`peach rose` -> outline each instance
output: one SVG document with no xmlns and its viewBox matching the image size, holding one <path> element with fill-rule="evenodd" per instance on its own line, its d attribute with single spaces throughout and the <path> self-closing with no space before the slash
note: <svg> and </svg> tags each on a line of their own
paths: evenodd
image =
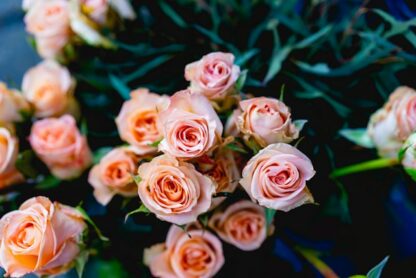
<svg viewBox="0 0 416 278">
<path fill-rule="evenodd" d="M 188 159 L 201 156 L 213 149 L 220 140 L 222 134 L 223 128 L 222 124 L 216 113 L 207 98 L 202 95 L 193 93 L 187 89 L 176 93 L 172 96 L 169 107 L 164 111 L 160 113 L 160 119 L 162 126 L 164 138 L 159 145 L 159 149 L 164 152 L 178 158 Z"/>
<path fill-rule="evenodd" d="M 13 211 L 3 216 L 0 221 L 0 266 L 6 270 L 6 276 L 19 277 L 32 272 L 38 275 L 54 275 L 62 273 L 70 269 L 73 265 L 74 260 L 80 252 L 80 243 L 82 233 L 86 227 L 83 217 L 73 208 L 57 203 L 52 203 L 47 197 L 35 197 L 28 200 L 21 205 L 19 210 Z"/>
<path fill-rule="evenodd" d="M 27 31 L 35 37 L 37 49 L 40 55 L 44 58 L 55 58 L 69 41 L 71 33 L 70 27 L 69 6 L 69 1 L 63 0 L 49 0 L 47 1 L 37 1 L 29 5 L 29 9 L 24 19 Z"/>
<path fill-rule="evenodd" d="M 187 278 L 205 278 L 214 277 L 224 264 L 224 259 L 222 245 L 219 239 L 209 232 L 204 230 L 193 230 L 186 232 L 175 226 L 171 226 L 165 243 L 155 245 L 144 251 L 144 263 L 150 267 L 151 272 L 154 277 L 165 278 L 172 278 L 176 277 Z"/>
<path fill-rule="evenodd" d="M 288 144 L 282 143 L 278 143 L 270 145 L 251 158 L 243 170 L 242 177 L 240 183 L 252 199 L 265 207 L 278 210 L 287 211 L 306 203 L 313 203 L 313 197 L 306 186 L 306 182 L 313 177 L 315 173 L 311 161 L 304 154 L 294 147 Z"/>
<path fill-rule="evenodd" d="M 402 145 L 410 134 L 416 131 L 416 91 L 408 87 L 403 86 L 398 88 L 390 95 L 389 99 L 384 106 L 373 114 L 370 119 L 367 130 L 370 137 L 377 149 L 380 156 L 393 158 L 397 156 Z"/>
<path fill-rule="evenodd" d="M 239 130 L 244 134 L 246 140 L 253 138 L 260 146 L 265 147 L 270 144 L 282 142 L 283 143 L 288 143 L 298 138 L 300 129 L 298 128 L 292 123 L 290 110 L 284 103 L 276 99 L 263 97 L 258 97 L 239 102 L 242 112 L 237 121 Z"/>
<path fill-rule="evenodd" d="M 218 100 L 222 99 L 226 96 L 235 91 L 235 85 L 240 73 L 240 67 L 234 64 L 234 55 L 230 53 L 214 52 L 207 55 L 203 56 L 201 60 L 188 64 L 185 69 L 185 77 L 187 81 L 190 81 L 190 89 L 194 92 L 202 94 L 211 100 Z"/>
<path fill-rule="evenodd" d="M 124 103 L 120 112 L 116 119 L 116 122 L 121 139 L 129 143 L 134 149 L 137 154 L 141 155 L 156 152 L 158 147 L 150 145 L 156 142 L 160 141 L 163 137 L 159 120 L 159 116 L 160 112 L 166 109 L 169 103 L 169 100 L 167 96 L 160 96 L 150 92 L 146 89 L 137 89 L 131 93 L 131 100 L 129 100 Z"/>
<path fill-rule="evenodd" d="M 29 105 L 21 94 L 16 90 L 8 89 L 5 83 L 0 82 L 0 123 L 8 123 L 17 122 L 23 120 L 21 113 L 25 111 L 29 111 Z"/>
<path fill-rule="evenodd" d="M 172 157 L 167 155 L 162 155 L 153 159 L 151 162 L 142 164 L 137 171 L 142 181 L 138 185 L 138 193 L 140 198 L 144 205 L 160 219 L 179 225 L 187 224 L 197 220 L 198 215 L 204 213 L 210 208 L 212 195 L 215 190 L 214 182 L 209 178 L 196 171 L 192 164 L 179 161 Z"/>
<path fill-rule="evenodd" d="M 213 159 L 206 157 L 202 157 L 199 159 L 197 161 L 200 172 L 209 177 L 215 181 L 215 193 L 230 193 L 234 192 L 236 188 L 241 177 L 240 172 L 237 166 L 232 152 L 227 150 L 222 150 L 217 153 Z M 211 208 L 215 207 L 225 200 L 225 197 L 217 197 L 213 198 Z"/>
<path fill-rule="evenodd" d="M 33 125 L 29 139 L 31 146 L 40 159 L 46 164 L 51 171 L 53 175 L 61 179 L 70 179 L 78 177 L 86 168 L 90 166 L 92 159 L 90 150 L 85 136 L 81 135 L 72 116 L 66 115 L 59 118 L 49 118 L 37 121 Z"/>
<path fill-rule="evenodd" d="M 82 6 L 81 7 L 84 13 L 94 21 L 99 24 L 102 25 L 106 24 L 107 14 L 109 9 L 109 5 L 108 0 L 80 0 Z"/>
<path fill-rule="evenodd" d="M 73 93 L 75 82 L 72 78 L 67 68 L 63 67 L 53 60 L 45 60 L 27 71 L 23 78 L 22 87 L 23 94 L 26 99 L 34 105 L 34 115 L 37 117 L 46 117 L 59 116 L 65 114 L 65 113 L 78 114 L 78 106 L 73 96 Z"/>
<path fill-rule="evenodd" d="M 15 163 L 17 158 L 18 152 L 18 140 L 13 136 L 9 130 L 3 127 L 0 127 L 0 189 L 1 189 L 10 185 L 18 183 L 23 181 L 23 176 L 17 170 L 15 167 Z"/>
<path fill-rule="evenodd" d="M 134 153 L 126 148 L 119 147 L 112 150 L 101 159 L 100 163 L 94 166 L 90 171 L 88 181 L 94 188 L 94 195 L 98 202 L 103 205 L 107 205 L 113 197 L 114 195 L 119 194 L 123 196 L 129 197 L 137 195 L 137 186 L 133 180 L 133 176 L 137 168 L 138 158 Z"/>
<path fill-rule="evenodd" d="M 261 207 L 247 200 L 243 200 L 230 205 L 224 212 L 217 212 L 209 219 L 209 226 L 218 234 L 220 238 L 242 250 L 247 251 L 258 249 L 267 237 L 267 226 L 264 208 Z"/>
</svg>

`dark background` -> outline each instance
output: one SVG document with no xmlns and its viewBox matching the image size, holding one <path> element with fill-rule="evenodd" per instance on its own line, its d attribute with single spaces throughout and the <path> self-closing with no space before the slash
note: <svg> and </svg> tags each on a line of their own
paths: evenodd
<svg viewBox="0 0 416 278">
<path fill-rule="evenodd" d="M 372 63 L 341 77 L 323 77 L 301 72 L 293 64 L 293 60 L 324 61 L 335 68 L 340 62 L 327 46 L 315 56 L 301 49 L 283 63 L 283 70 L 267 85 L 259 86 L 253 81 L 263 76 L 269 62 L 267 56 L 273 48 L 270 36 L 263 35 L 256 46 L 260 48 L 260 59 L 243 66 L 250 70 L 252 80 L 244 89 L 252 94 L 278 97 L 282 83 L 286 85 L 285 102 L 292 108 L 294 119 L 308 118 L 309 122 L 303 134 L 305 138 L 299 146 L 313 161 L 317 174 L 309 185 L 318 205 L 305 205 L 288 213 L 278 212 L 275 219 L 276 231 L 258 251 L 244 252 L 224 243 L 226 262 L 218 277 L 322 277 L 296 250 L 295 246 L 317 250 L 320 258 L 341 277 L 366 273 L 386 256 L 391 256 L 381 277 L 412 277 L 416 275 L 416 185 L 398 168 L 364 173 L 341 179 L 339 185 L 327 177 L 333 168 L 375 158 L 375 151 L 358 148 L 340 137 L 337 132 L 344 127 L 365 127 L 369 116 L 386 100 L 374 84 L 389 75 L 380 75 L 386 71 L 394 74 L 395 80 L 385 80 L 384 88 L 388 93 L 398 84 L 416 87 L 414 64 L 397 62 L 404 68 L 397 72 L 386 63 Z M 28 197 L 41 194 L 75 207 L 82 199 L 88 212 L 112 242 L 107 246 L 94 242 L 101 256 L 88 266 L 86 277 L 123 277 L 112 268 L 105 272 L 106 266 L 121 263 L 132 277 L 147 277 L 149 272 L 140 263 L 143 248 L 164 241 L 169 224 L 156 220 L 153 216 L 135 215 L 124 225 L 124 214 L 138 206 L 136 202 L 125 203 L 118 197 L 106 208 L 99 206 L 92 198 L 85 174 L 81 179 L 47 191 L 36 191 L 31 184 L 23 185 L 16 202 L 20 203 Z M 123 100 L 108 80 L 108 73 L 120 76 L 140 68 L 148 61 L 146 56 L 126 51 L 114 52 L 81 47 L 79 60 L 69 65 L 79 82 L 77 92 L 89 130 L 89 141 L 93 149 L 120 144 L 120 140 L 111 134 L 114 130 L 113 116 L 117 114 Z M 183 50 L 172 54 L 174 58 L 150 73 L 127 83 L 130 88 L 147 85 L 157 92 L 168 93 L 184 88 L 183 69 L 186 64 L 215 49 L 227 51 L 227 47 L 220 43 L 211 44 L 212 38 L 201 37 L 194 31 L 178 28 L 153 1 L 136 1 L 135 6 L 139 12 L 139 21 L 127 24 L 121 32 L 120 40 L 132 44 L 144 41 L 157 47 L 179 43 L 187 46 Z M 0 5 L 0 33 L 2 40 L 0 48 L 0 79 L 18 88 L 23 72 L 39 60 L 27 42 L 19 0 L 1 0 Z M 231 27 L 220 29 L 222 38 L 244 50 L 243 39 L 259 25 L 269 10 L 261 7 L 252 11 L 254 15 L 245 21 L 230 20 Z M 312 83 L 318 80 L 330 87 L 327 91 L 340 92 L 333 97 L 352 112 L 340 116 L 339 107 L 335 107 L 323 99 L 299 97 L 299 84 L 289 77 L 290 72 Z M 366 1 L 320 1 L 329 3 L 330 22 L 353 21 L 354 15 L 347 12 Z M 409 1 L 381 1 L 368 1 L 368 8 L 379 7 L 399 20 L 406 20 L 412 17 L 400 3 L 412 8 Z M 171 6 L 188 22 L 209 23 L 208 17 L 195 17 L 195 12 L 182 1 L 170 1 Z M 351 58 L 359 46 L 355 37 L 342 54 Z M 415 54 L 414 48 L 399 38 L 394 42 L 410 53 Z M 286 42 L 291 35 L 291 30 L 280 30 L 281 41 Z M 366 20 L 374 31 L 380 22 L 370 17 Z M 299 0 L 299 14 L 311 3 Z M 319 15 L 311 18 L 318 21 Z M 389 57 L 397 54 L 392 52 Z"/>
</svg>

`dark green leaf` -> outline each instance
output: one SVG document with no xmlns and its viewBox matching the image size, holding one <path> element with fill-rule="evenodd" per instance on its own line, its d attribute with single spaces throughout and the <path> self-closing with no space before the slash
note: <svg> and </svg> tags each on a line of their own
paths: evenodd
<svg viewBox="0 0 416 278">
<path fill-rule="evenodd" d="M 98 164 L 104 156 L 110 152 L 112 149 L 113 151 L 113 147 L 104 147 L 100 148 L 93 153 L 93 164 Z"/>
<path fill-rule="evenodd" d="M 159 3 L 161 8 L 163 12 L 171 18 L 173 22 L 182 28 L 186 28 L 187 26 L 186 22 L 185 22 L 179 14 L 170 6 L 164 1 L 160 1 Z"/>
<path fill-rule="evenodd" d="M 240 74 L 239 78 L 237 79 L 236 84 L 235 86 L 237 91 L 240 92 L 244 86 L 247 76 L 248 71 L 247 70 L 243 70 Z"/>
<path fill-rule="evenodd" d="M 171 59 L 173 55 L 161 55 L 148 62 L 141 65 L 139 66 L 137 70 L 131 73 L 124 77 L 123 76 L 123 81 L 126 82 L 130 82 L 132 81 L 140 78 L 147 74 L 150 71 L 158 67 L 162 64 Z"/>
<path fill-rule="evenodd" d="M 60 185 L 62 181 L 56 177 L 52 175 L 50 175 L 45 177 L 44 178 L 44 179 L 38 183 L 35 187 L 36 189 L 41 190 L 46 190 L 54 188 Z"/>
<path fill-rule="evenodd" d="M 88 262 L 89 254 L 88 250 L 82 250 L 78 255 L 75 260 L 75 267 L 77 274 L 79 278 L 82 278 L 84 271 L 86 263 Z"/>
<path fill-rule="evenodd" d="M 81 206 L 77 206 L 76 209 L 83 217 L 85 221 L 93 227 L 96 233 L 100 240 L 105 241 L 109 241 L 109 239 L 103 235 L 101 231 L 91 218 L 90 218 L 86 212 Z"/>
<path fill-rule="evenodd" d="M 227 148 L 233 151 L 234 151 L 246 154 L 248 153 L 245 149 L 238 145 L 233 143 L 229 143 L 231 144 L 227 144 L 226 147 Z"/>
<path fill-rule="evenodd" d="M 112 74 L 109 74 L 109 78 L 111 83 L 113 87 L 120 95 L 124 100 L 126 100 L 130 99 L 130 94 L 131 90 L 130 89 L 125 82 L 118 77 Z"/>
<path fill-rule="evenodd" d="M 34 163 L 35 155 L 33 151 L 31 150 L 26 150 L 18 154 L 18 156 L 15 165 L 18 171 L 24 175 L 26 177 L 32 178 L 33 179 L 37 177 L 38 175 L 38 171 L 34 168 L 33 163 Z"/>
<path fill-rule="evenodd" d="M 344 129 L 339 132 L 343 137 L 360 146 L 367 148 L 374 148 L 374 144 L 369 136 L 366 128 L 360 128 L 356 129 Z"/>
<path fill-rule="evenodd" d="M 383 269 L 388 261 L 389 257 L 390 256 L 387 256 L 377 265 L 373 268 L 367 273 L 367 278 L 380 278 L 382 273 Z"/>
<path fill-rule="evenodd" d="M 276 214 L 276 210 L 268 208 L 265 208 L 265 215 L 266 219 L 267 227 L 269 227 L 273 224 L 275 215 Z"/>
<path fill-rule="evenodd" d="M 141 204 L 139 208 L 130 212 L 126 214 L 125 219 L 126 222 L 128 218 L 132 215 L 139 213 L 143 213 L 147 214 L 147 215 L 151 213 L 149 209 L 143 204 Z"/>
</svg>

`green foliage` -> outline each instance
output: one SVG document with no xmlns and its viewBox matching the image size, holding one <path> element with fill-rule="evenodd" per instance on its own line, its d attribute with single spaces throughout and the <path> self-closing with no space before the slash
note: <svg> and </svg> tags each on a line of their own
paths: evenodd
<svg viewBox="0 0 416 278">
<path fill-rule="evenodd" d="M 340 131 L 341 135 L 355 144 L 366 148 L 374 148 L 374 145 L 371 139 L 368 135 L 367 130 L 366 128 L 360 128 L 356 129 L 344 129 Z"/>
</svg>

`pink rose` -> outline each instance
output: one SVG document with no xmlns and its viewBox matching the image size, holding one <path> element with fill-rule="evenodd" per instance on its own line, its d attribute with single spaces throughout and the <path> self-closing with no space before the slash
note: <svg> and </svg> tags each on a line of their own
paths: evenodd
<svg viewBox="0 0 416 278">
<path fill-rule="evenodd" d="M 172 97 L 168 109 L 160 113 L 160 119 L 162 126 L 164 138 L 159 145 L 159 149 L 164 152 L 178 158 L 188 159 L 201 156 L 213 149 L 220 140 L 222 134 L 223 128 L 221 121 L 208 100 L 203 95 L 192 93 L 188 90 L 176 92 Z"/>
<path fill-rule="evenodd" d="M 393 158 L 397 156 L 402 145 L 410 134 L 416 131 L 416 91 L 408 87 L 403 86 L 398 88 L 391 94 L 389 99 L 384 106 L 373 114 L 370 119 L 367 130 L 370 137 L 377 149 L 380 156 Z"/>
<path fill-rule="evenodd" d="M 218 234 L 220 238 L 242 250 L 247 251 L 258 249 L 267 237 L 267 226 L 264 208 L 261 207 L 247 200 L 243 200 L 229 206 L 224 212 L 217 212 L 209 219 L 209 226 Z"/>
<path fill-rule="evenodd" d="M 13 184 L 15 184 L 23 181 L 23 176 L 19 173 L 15 167 L 15 163 L 17 158 L 18 152 L 18 140 L 13 136 L 9 130 L 3 127 L 0 127 L 0 189 L 4 188 Z"/>
<path fill-rule="evenodd" d="M 32 272 L 38 275 L 54 275 L 62 273 L 68 270 L 73 266 L 73 262 L 80 252 L 80 242 L 82 233 L 86 227 L 83 217 L 73 208 L 57 203 L 52 203 L 47 197 L 34 197 L 23 203 L 18 210 L 10 212 L 3 216 L 0 221 L 0 266 L 6 270 L 6 276 L 19 277 Z"/>
<path fill-rule="evenodd" d="M 78 177 L 91 163 L 91 153 L 85 136 L 81 135 L 72 116 L 66 115 L 59 118 L 49 118 L 37 121 L 33 125 L 29 139 L 31 146 L 40 159 L 46 164 L 51 171 L 53 175 L 61 179 L 70 179 Z"/>
<path fill-rule="evenodd" d="M 238 168 L 232 152 L 226 150 L 222 150 L 217 153 L 213 159 L 206 157 L 202 157 L 196 161 L 198 164 L 198 168 L 200 172 L 209 177 L 215 181 L 215 193 L 230 193 L 234 192 L 236 188 L 241 177 L 240 172 Z M 211 208 L 215 207 L 225 200 L 225 197 L 217 197 L 213 198 Z"/>
<path fill-rule="evenodd" d="M 167 96 L 160 96 L 150 92 L 146 89 L 137 89 L 131 93 L 131 100 L 129 100 L 124 103 L 120 112 L 116 119 L 116 122 L 121 138 L 132 146 L 137 154 L 141 155 L 156 152 L 158 147 L 150 145 L 160 140 L 163 138 L 159 117 L 160 112 L 166 109 L 169 103 L 169 100 Z"/>
<path fill-rule="evenodd" d="M 35 37 L 37 49 L 40 55 L 44 58 L 53 58 L 59 54 L 63 48 L 69 41 L 71 33 L 70 27 L 69 6 L 69 2 L 65 0 L 49 0 L 47 1 L 37 1 L 29 6 L 29 10 L 24 19 L 27 31 Z"/>
<path fill-rule="evenodd" d="M 406 172 L 411 176 L 413 180 L 416 180 L 416 133 L 412 133 L 408 138 L 403 145 L 402 149 L 403 151 L 403 155 L 402 160 L 401 162 Z"/>
<path fill-rule="evenodd" d="M 98 202 L 103 205 L 108 204 L 114 195 L 119 194 L 123 196 L 129 197 L 137 195 L 137 186 L 133 180 L 133 176 L 136 171 L 139 158 L 131 151 L 126 148 L 121 148 L 116 148 L 111 151 L 102 158 L 99 164 L 95 165 L 90 171 L 88 181 L 94 188 L 94 195 Z"/>
<path fill-rule="evenodd" d="M 138 193 L 140 198 L 144 205 L 160 219 L 179 225 L 187 224 L 197 220 L 198 215 L 204 213 L 210 208 L 212 195 L 214 193 L 215 187 L 212 180 L 196 171 L 193 165 L 179 161 L 172 157 L 167 155 L 162 155 L 155 158 L 150 163 L 145 163 L 140 166 L 138 171 L 141 181 L 138 185 Z"/>
<path fill-rule="evenodd" d="M 300 129 L 298 128 L 292 123 L 290 110 L 284 103 L 276 99 L 263 97 L 258 97 L 239 102 L 242 112 L 237 121 L 239 130 L 244 134 L 246 140 L 253 138 L 260 146 L 265 147 L 270 144 L 282 142 L 283 143 L 288 143 L 298 138 Z"/>
<path fill-rule="evenodd" d="M 240 131 L 238 125 L 238 119 L 241 115 L 242 113 L 240 109 L 235 109 L 232 113 L 228 118 L 225 125 L 224 135 L 227 136 L 239 137 Z"/>
<path fill-rule="evenodd" d="M 194 92 L 202 94 L 211 100 L 218 100 L 222 99 L 226 96 L 235 91 L 235 85 L 240 73 L 240 67 L 234 64 L 234 55 L 228 53 L 214 52 L 207 55 L 203 56 L 201 60 L 188 64 L 185 69 L 185 77 L 187 81 L 190 81 L 190 89 Z"/>
<path fill-rule="evenodd" d="M 284 143 L 280 143 L 270 145 L 251 158 L 243 170 L 242 177 L 240 183 L 251 198 L 262 206 L 273 209 L 287 211 L 306 203 L 313 203 L 313 197 L 306 186 L 306 182 L 313 177 L 315 173 L 311 161 L 301 152 L 294 147 Z"/>
<path fill-rule="evenodd" d="M 22 87 L 23 94 L 26 99 L 33 104 L 36 117 L 46 117 L 59 116 L 67 113 L 78 114 L 78 106 L 73 96 L 73 92 L 75 83 L 66 67 L 63 67 L 53 60 L 46 60 L 27 71 L 23 78 Z"/>
<path fill-rule="evenodd" d="M 17 122 L 23 120 L 21 112 L 29 112 L 29 105 L 21 94 L 16 90 L 6 88 L 8 87 L 4 83 L 0 82 L 0 123 L 8 123 Z"/>
<path fill-rule="evenodd" d="M 151 272 L 154 277 L 165 278 L 172 278 L 176 277 L 187 278 L 205 278 L 214 277 L 224 264 L 224 259 L 222 245 L 219 239 L 209 232 L 204 230 L 193 230 L 186 232 L 175 226 L 171 226 L 165 243 L 155 245 L 144 251 L 144 263 L 150 267 Z"/>
</svg>

